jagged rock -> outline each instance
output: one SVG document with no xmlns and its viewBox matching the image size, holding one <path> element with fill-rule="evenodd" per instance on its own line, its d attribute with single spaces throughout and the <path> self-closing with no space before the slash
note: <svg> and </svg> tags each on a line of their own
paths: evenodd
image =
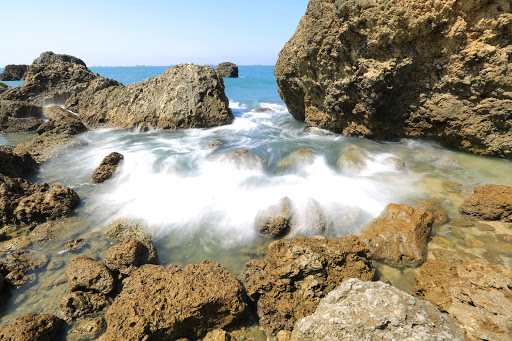
<svg viewBox="0 0 512 341">
<path fill-rule="evenodd" d="M 82 238 L 75 238 L 77 239 L 72 239 L 65 242 L 64 249 L 65 251 L 69 252 L 73 251 L 77 251 L 81 249 L 85 244 L 85 240 Z"/>
<path fill-rule="evenodd" d="M 229 124 L 233 119 L 228 100 L 224 92 L 224 85 L 222 80 L 211 67 L 188 64 L 179 64 L 169 69 L 160 76 L 152 77 L 145 81 L 126 86 L 99 86 L 94 82 L 84 92 L 72 96 L 66 103 L 66 107 L 74 112 L 79 113 L 79 117 L 86 123 L 95 127 L 99 126 L 143 129 L 152 128 L 172 129 L 181 128 L 203 128 Z"/>
<path fill-rule="evenodd" d="M 436 260 L 427 262 L 420 268 L 421 274 L 415 277 L 416 283 L 414 289 L 416 296 L 431 302 L 457 320 L 464 330 L 468 340 L 508 340 L 512 338 L 512 272 L 502 266 L 491 264 L 479 259 L 475 259 L 464 263 L 455 264 Z"/>
<path fill-rule="evenodd" d="M 419 266 L 424 262 L 427 252 L 427 239 L 431 231 L 434 219 L 431 213 L 425 210 L 417 209 L 403 205 L 389 204 L 378 218 L 361 228 L 360 235 L 361 240 L 367 245 L 371 251 L 373 259 L 379 260 L 387 263 L 393 266 Z"/>
<path fill-rule="evenodd" d="M 2 122 L 1 129 L 4 133 L 16 133 L 36 131 L 44 122 L 43 120 L 32 117 L 26 118 L 16 118 L 9 117 L 6 121 Z"/>
<path fill-rule="evenodd" d="M 193 339 L 203 336 L 209 331 L 217 328 L 221 328 L 232 322 L 244 312 L 246 306 L 242 298 L 242 287 L 235 277 L 218 264 L 210 261 L 204 261 L 198 264 L 181 267 L 172 264 L 166 267 L 154 265 L 145 265 L 137 270 L 123 282 L 123 289 L 106 312 L 107 329 L 104 340 L 136 340 L 149 339 L 172 340 L 189 337 Z"/>
<path fill-rule="evenodd" d="M 55 157 L 64 151 L 64 150 L 83 145 L 84 142 L 77 136 L 64 133 L 65 134 L 57 134 L 50 131 L 35 137 L 31 141 L 19 143 L 15 148 L 13 152 L 20 154 L 30 154 L 37 162 L 41 163 Z"/>
<path fill-rule="evenodd" d="M 0 100 L 0 122 L 6 121 L 8 117 L 15 118 L 27 118 L 32 117 L 37 118 L 41 118 L 43 114 L 43 110 L 41 106 L 35 105 L 31 103 L 23 101 L 9 100 Z"/>
<path fill-rule="evenodd" d="M 228 154 L 220 158 L 220 161 L 227 163 L 237 169 L 241 169 L 256 170 L 261 169 L 265 166 L 265 161 L 257 155 L 252 153 L 245 149 L 239 149 Z"/>
<path fill-rule="evenodd" d="M 98 167 L 94 171 L 92 177 L 93 182 L 97 183 L 101 183 L 112 177 L 119 164 L 125 157 L 121 154 L 116 152 L 112 152 L 104 158 Z"/>
<path fill-rule="evenodd" d="M 208 332 L 202 340 L 203 341 L 232 341 L 233 339 L 227 332 L 222 329 L 215 329 L 215 330 Z"/>
<path fill-rule="evenodd" d="M 32 243 L 28 237 L 24 236 L 21 236 L 10 239 L 9 239 L 0 243 L 0 251 L 7 252 L 23 249 L 29 247 Z"/>
<path fill-rule="evenodd" d="M 20 154 L 14 153 L 14 146 L 0 146 L 0 174 L 10 177 L 17 178 L 24 178 L 31 175 L 37 171 L 37 164 L 33 158 L 28 154 Z"/>
<path fill-rule="evenodd" d="M 460 212 L 469 216 L 470 218 L 484 220 L 500 220 L 506 222 L 512 222 L 512 187 L 499 185 L 488 185 L 486 186 L 477 186 L 474 191 L 474 194 L 463 203 L 459 208 Z"/>
<path fill-rule="evenodd" d="M 70 55 L 64 54 L 56 54 L 51 51 L 47 51 L 42 53 L 41 54 L 41 55 L 33 61 L 33 64 L 45 64 L 68 63 L 79 64 L 85 66 L 87 65 L 80 59 L 76 57 Z"/>
<path fill-rule="evenodd" d="M 61 134 L 76 135 L 87 131 L 87 127 L 82 123 L 76 115 L 58 106 L 52 106 L 44 109 L 44 114 L 49 120 L 42 124 L 36 131 L 41 135 L 48 132 L 55 134 Z"/>
<path fill-rule="evenodd" d="M 312 164 L 314 160 L 314 153 L 309 149 L 302 148 L 294 151 L 284 158 L 277 163 L 277 167 L 296 167 L 302 165 Z"/>
<path fill-rule="evenodd" d="M 219 64 L 218 64 L 215 69 L 220 76 L 222 77 L 226 77 L 237 78 L 239 74 L 238 67 L 236 64 L 229 62 L 224 62 Z"/>
<path fill-rule="evenodd" d="M 114 290 L 114 278 L 108 268 L 103 264 L 85 256 L 77 256 L 67 265 L 65 272 L 67 281 L 71 291 L 77 291 L 94 292 L 107 295 Z"/>
<path fill-rule="evenodd" d="M 0 95 L 4 92 L 8 90 L 9 89 L 11 88 L 5 84 L 0 82 Z"/>
<path fill-rule="evenodd" d="M 296 237 L 292 241 L 278 240 L 268 246 L 268 256 L 263 260 L 252 260 L 245 264 L 245 268 L 240 277 L 249 297 L 256 303 L 260 324 L 268 333 L 275 334 L 282 329 L 291 330 L 297 320 L 313 313 L 318 305 L 320 299 L 342 282 L 350 278 L 357 278 L 367 281 L 373 279 L 375 271 L 369 258 L 369 250 L 354 236 L 348 236 L 328 240 L 324 237 Z"/>
<path fill-rule="evenodd" d="M 509 70 L 512 20 L 509 2 L 464 1 L 448 0 L 418 2 L 410 0 L 332 1 L 312 0 L 295 33 L 280 53 L 275 69 L 279 92 L 294 118 L 305 121 L 307 126 L 314 126 L 351 136 L 361 136 L 378 139 L 388 139 L 398 137 L 415 137 L 430 138 L 457 148 L 479 154 L 506 156 L 512 154 L 512 141 L 510 109 L 512 102 L 512 74 Z"/>
<path fill-rule="evenodd" d="M 434 223 L 437 224 L 443 224 L 447 222 L 448 222 L 449 218 L 448 217 L 447 210 L 439 204 L 439 203 L 432 199 L 425 199 L 420 201 L 417 205 L 418 208 L 421 209 L 425 210 L 431 213 L 434 219 Z"/>
<path fill-rule="evenodd" d="M 464 334 L 461 328 L 454 319 L 442 313 L 431 303 L 415 298 L 409 294 L 390 285 L 380 282 L 363 282 L 357 279 L 349 279 L 322 299 L 315 313 L 298 321 L 295 325 L 291 337 L 292 341 L 312 341 L 323 340 L 327 341 L 346 340 L 464 340 Z"/>
<path fill-rule="evenodd" d="M 108 306 L 110 302 L 104 295 L 92 292 L 75 291 L 71 293 L 62 297 L 59 304 L 59 308 L 63 315 L 71 319 L 99 312 Z"/>
<path fill-rule="evenodd" d="M 64 321 L 53 315 L 27 313 L 18 318 L 11 323 L 0 328 L 0 339 L 6 341 L 43 341 L 56 340 L 64 325 Z"/>
<path fill-rule="evenodd" d="M 273 237 L 278 237 L 284 235 L 290 231 L 290 221 L 292 217 L 292 212 L 293 208 L 290 199 L 287 197 L 283 197 L 277 205 L 273 205 L 262 211 L 258 212 L 254 224 L 256 230 L 261 233 Z"/>
<path fill-rule="evenodd" d="M 121 278 L 129 276 L 134 271 L 141 266 L 145 264 L 157 264 L 158 259 L 156 249 L 150 241 L 131 239 L 126 239 L 121 243 L 113 246 L 109 248 L 105 255 L 104 264 L 114 273 L 119 274 Z"/>
<path fill-rule="evenodd" d="M 10 64 L 5 66 L 3 73 L 0 74 L 0 81 L 17 81 L 24 80 L 28 67 L 28 65 L 22 64 L 17 65 L 13 64 Z"/>
<path fill-rule="evenodd" d="M 151 237 L 149 233 L 145 232 L 141 226 L 138 222 L 125 219 L 120 219 L 114 221 L 110 223 L 105 227 L 104 234 L 106 238 L 112 240 L 121 242 L 127 238 L 131 238 L 133 239 L 151 241 Z"/>
<path fill-rule="evenodd" d="M 6 282 L 13 288 L 19 288 L 26 282 L 27 278 L 25 274 L 30 271 L 40 268 L 46 265 L 48 261 L 47 257 L 42 253 L 24 249 L 26 250 L 17 250 L 7 255 L 1 264 L 0 271 L 5 277 Z"/>
</svg>

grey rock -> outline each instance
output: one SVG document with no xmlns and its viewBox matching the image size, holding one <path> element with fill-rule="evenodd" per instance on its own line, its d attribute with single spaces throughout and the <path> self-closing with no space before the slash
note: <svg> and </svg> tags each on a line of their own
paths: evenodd
<svg viewBox="0 0 512 341">
<path fill-rule="evenodd" d="M 5 66 L 3 73 L 0 74 L 0 81 L 17 81 L 24 80 L 28 67 L 28 65 L 23 64 L 17 65 L 13 64 L 10 64 Z"/>
<path fill-rule="evenodd" d="M 78 64 L 85 66 L 87 65 L 80 59 L 76 57 L 70 55 L 64 54 L 56 54 L 51 51 L 47 51 L 42 53 L 41 54 L 41 55 L 33 61 L 33 64 L 47 64 L 64 63 L 62 62 Z"/>
<path fill-rule="evenodd" d="M 14 152 L 14 146 L 0 146 L 0 173 L 9 177 L 18 178 L 24 178 L 33 174 L 37 171 L 37 164 L 33 158 L 28 154 L 19 154 Z"/>
<path fill-rule="evenodd" d="M 239 74 L 238 70 L 238 66 L 236 64 L 229 62 L 225 62 L 218 64 L 215 69 L 220 76 L 222 77 L 226 77 L 237 78 Z"/>
</svg>

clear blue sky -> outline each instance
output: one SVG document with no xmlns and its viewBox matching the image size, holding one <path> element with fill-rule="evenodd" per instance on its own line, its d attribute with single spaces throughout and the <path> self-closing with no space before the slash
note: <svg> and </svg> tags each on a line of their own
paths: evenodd
<svg viewBox="0 0 512 341">
<path fill-rule="evenodd" d="M 56 53 L 66 53 L 82 58 L 88 66 L 169 65 L 184 62 L 203 64 L 216 64 L 222 61 L 231 61 L 241 65 L 274 64 L 281 49 L 294 32 L 307 7 L 309 0 L 259 0 L 255 1 L 239 0 L 148 0 L 144 1 L 92 0 L 87 1 L 39 0 L 0 0 L 1 20 L 3 31 L 0 43 L 0 67 L 10 64 L 30 64 L 41 52 L 50 50 Z"/>
</svg>

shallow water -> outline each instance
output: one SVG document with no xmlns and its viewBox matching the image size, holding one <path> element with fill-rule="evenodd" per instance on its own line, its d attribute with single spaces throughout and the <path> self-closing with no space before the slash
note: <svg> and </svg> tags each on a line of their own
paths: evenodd
<svg viewBox="0 0 512 341">
<path fill-rule="evenodd" d="M 62 253 L 63 241 L 80 235 L 87 239 L 88 247 L 83 251 L 99 261 L 110 244 L 101 233 L 108 223 L 119 218 L 131 218 L 141 221 L 151 234 L 158 251 L 160 263 L 191 264 L 207 259 L 219 262 L 238 276 L 247 260 L 260 256 L 271 239 L 258 235 L 253 228 L 254 219 L 258 212 L 288 196 L 299 213 L 305 212 L 311 199 L 316 200 L 333 223 L 327 235 L 335 238 L 355 233 L 357 229 L 377 216 L 390 202 L 415 206 L 421 199 L 432 198 L 440 202 L 448 211 L 450 222 L 434 228 L 428 250 L 438 247 L 468 252 L 493 259 L 511 267 L 510 246 L 497 239 L 491 228 L 479 224 L 463 227 L 458 207 L 472 192 L 474 186 L 492 183 L 512 185 L 512 178 L 506 176 L 512 168 L 509 160 L 483 157 L 446 149 L 434 143 L 406 139 L 395 142 L 381 142 L 346 137 L 326 132 L 321 135 L 305 133 L 303 124 L 294 120 L 278 97 L 271 67 L 240 67 L 241 79 L 225 79 L 227 94 L 236 119 L 231 125 L 209 129 L 137 132 L 122 130 L 104 129 L 87 132 L 80 137 L 88 144 L 67 151 L 57 158 L 44 164 L 34 181 L 55 182 L 74 188 L 83 200 L 74 214 L 81 219 L 74 232 L 51 244 L 34 246 L 49 257 L 49 267 L 37 272 L 32 283 L 18 290 L 5 308 L 0 324 L 5 323 L 26 312 L 57 313 L 59 297 L 68 292 L 63 273 L 66 263 L 76 254 Z M 92 172 L 106 155 L 115 150 L 125 157 L 114 178 L 103 184 L 92 184 L 90 180 Z M 260 168 L 244 169 L 222 161 L 222 156 L 241 148 L 247 149 L 266 161 Z M 366 148 L 365 167 L 338 169 L 338 159 L 343 149 L 355 145 Z M 381 273 L 397 286 L 411 292 L 415 269 L 398 270 L 377 264 Z M 314 155 L 312 161 L 284 166 L 280 161 L 298 148 L 310 148 Z M 405 169 L 397 170 L 388 158 L 397 158 L 405 162 Z M 214 150 L 207 145 L 213 141 L 221 141 L 221 146 Z M 124 70 L 110 70 L 110 77 L 128 72 L 119 67 Z M 300 233 L 312 235 L 313 231 L 304 226 Z M 117 78 L 126 84 L 135 76 Z M 143 78 L 161 70 L 150 69 Z"/>
</svg>

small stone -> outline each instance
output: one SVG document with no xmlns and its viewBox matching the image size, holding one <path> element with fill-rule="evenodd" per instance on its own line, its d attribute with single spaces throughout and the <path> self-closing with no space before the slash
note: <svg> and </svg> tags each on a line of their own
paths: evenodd
<svg viewBox="0 0 512 341">
<path fill-rule="evenodd" d="M 455 247 L 455 243 L 443 237 L 436 236 L 432 238 L 432 242 L 438 245 L 439 246 L 447 248 L 451 248 Z"/>
<path fill-rule="evenodd" d="M 418 208 L 423 209 L 430 212 L 433 215 L 435 224 L 443 224 L 449 221 L 448 215 L 446 209 L 439 204 L 439 203 L 432 199 L 424 199 L 418 203 Z"/>
<path fill-rule="evenodd" d="M 118 241 L 122 241 L 127 238 L 131 238 L 139 240 L 144 240 L 151 241 L 151 235 L 143 230 L 138 222 L 126 219 L 120 219 L 110 223 L 105 227 L 104 234 L 108 239 Z"/>
<path fill-rule="evenodd" d="M 65 242 L 64 249 L 64 250 L 68 252 L 73 251 L 79 251 L 85 244 L 85 240 L 82 238 L 75 238 L 77 239 L 72 239 Z"/>
</svg>

